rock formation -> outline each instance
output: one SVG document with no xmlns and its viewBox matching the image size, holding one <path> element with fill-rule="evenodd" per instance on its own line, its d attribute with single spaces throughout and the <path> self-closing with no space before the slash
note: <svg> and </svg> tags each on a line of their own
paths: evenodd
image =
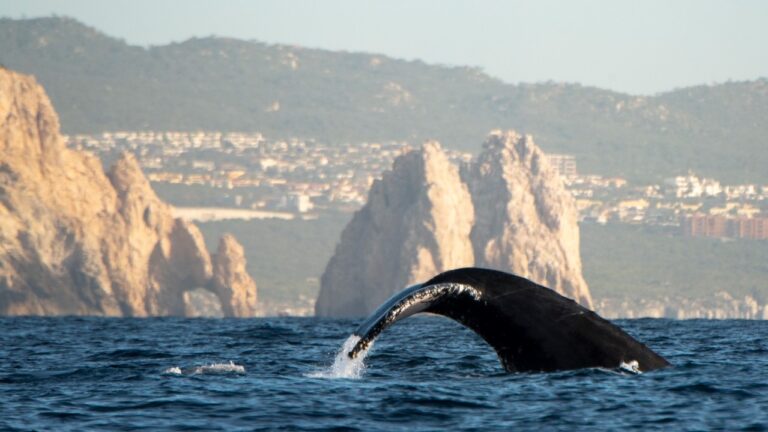
<svg viewBox="0 0 768 432">
<path fill-rule="evenodd" d="M 316 305 L 316 314 L 320 316 L 360 316 L 368 314 L 393 293 L 412 283 L 424 280 L 444 270 L 471 265 L 474 261 L 469 236 L 473 221 L 472 203 L 466 186 L 461 182 L 457 168 L 450 163 L 437 142 L 429 142 L 419 150 L 409 152 L 395 159 L 392 170 L 384 173 L 383 178 L 374 182 L 369 193 L 368 202 L 354 216 L 343 232 L 340 242 L 321 279 L 321 288 Z"/>
<path fill-rule="evenodd" d="M 321 289 L 316 305 L 316 314 L 320 316 L 361 316 L 369 314 L 393 293 L 413 283 L 423 281 L 445 270 L 472 265 L 498 269 L 522 275 L 591 307 L 591 298 L 581 270 L 577 214 L 573 200 L 559 177 L 549 166 L 543 153 L 529 137 L 510 132 L 493 132 L 485 143 L 483 153 L 464 169 L 462 180 L 437 143 L 428 143 L 420 150 L 407 153 L 396 159 L 391 171 L 384 173 L 382 180 L 373 183 L 366 205 L 356 213 L 342 234 L 341 240 L 321 279 Z"/>
<path fill-rule="evenodd" d="M 582 274 L 579 231 L 577 220 L 578 215 L 573 198 L 565 189 L 562 180 L 548 164 L 546 156 L 534 143 L 530 135 L 522 136 L 513 131 L 493 131 L 484 144 L 483 151 L 462 174 L 469 186 L 475 210 L 475 222 L 471 236 L 477 266 L 507 271 L 530 279 L 577 301 L 587 307 L 591 307 L 591 295 Z"/>
<path fill-rule="evenodd" d="M 224 313 L 229 316 L 247 316 L 255 310 L 257 305 L 257 291 L 255 283 L 248 275 L 245 268 L 246 263 L 243 248 L 232 235 L 224 235 L 221 239 L 214 257 L 213 276 L 213 290 L 222 301 Z"/>
<path fill-rule="evenodd" d="M 197 226 L 172 218 L 169 207 L 156 196 L 134 157 L 124 154 L 105 176 L 99 160 L 90 154 L 67 149 L 59 133 L 58 119 L 44 90 L 30 77 L 0 69 L 0 315 L 105 315 L 109 316 L 208 315 L 252 316 L 255 310 L 256 287 L 245 271 L 242 249 L 233 238 L 225 239 L 213 265 Z"/>
</svg>

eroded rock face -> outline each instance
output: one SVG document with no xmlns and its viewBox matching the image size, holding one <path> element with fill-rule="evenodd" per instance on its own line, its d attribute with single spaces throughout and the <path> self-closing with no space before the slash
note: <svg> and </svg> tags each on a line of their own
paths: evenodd
<svg viewBox="0 0 768 432">
<path fill-rule="evenodd" d="M 227 316 L 242 317 L 253 316 L 257 306 L 257 288 L 255 283 L 246 272 L 246 262 L 243 247 L 233 236 L 227 234 L 222 237 L 213 260 L 213 279 L 212 284 L 213 290 L 222 299 L 224 312 Z"/>
<path fill-rule="evenodd" d="M 444 270 L 471 265 L 474 261 L 469 235 L 473 222 L 472 203 L 466 186 L 461 182 L 457 168 L 450 163 L 437 142 L 425 143 L 421 149 L 404 154 L 396 159 L 391 170 L 373 184 L 366 205 L 354 215 L 342 234 L 341 240 L 321 279 L 321 289 L 316 305 L 316 314 L 320 316 L 361 316 L 370 313 L 392 294 L 406 286 L 426 279 Z"/>
<path fill-rule="evenodd" d="M 565 189 L 561 179 L 549 165 L 543 152 L 535 145 L 530 135 L 520 135 L 513 131 L 494 131 L 484 144 L 483 151 L 463 174 L 470 189 L 475 209 L 476 220 L 471 236 L 477 266 L 501 270 L 521 275 L 571 298 L 588 307 L 592 305 L 590 293 L 582 274 L 579 232 L 577 221 L 578 215 L 573 198 Z"/>
<path fill-rule="evenodd" d="M 316 315 L 340 317 L 369 315 L 387 298 L 410 284 L 424 281 L 443 271 L 471 265 L 497 269 L 522 275 L 591 307 L 591 298 L 582 274 L 576 209 L 572 198 L 531 138 L 510 131 L 492 133 L 485 144 L 483 153 L 464 170 L 462 179 L 436 143 L 428 143 L 421 150 L 408 153 L 396 159 L 392 169 L 372 185 L 366 205 L 355 215 L 342 234 L 340 242 L 322 277 L 320 294 L 316 304 Z"/>
<path fill-rule="evenodd" d="M 196 304 L 205 304 L 208 310 L 217 310 L 213 300 L 220 302 L 219 310 L 232 306 L 214 292 L 213 264 L 196 226 L 173 218 L 169 207 L 156 196 L 133 156 L 123 154 L 106 176 L 98 159 L 89 154 L 67 149 L 59 133 L 58 119 L 43 89 L 30 77 L 0 69 L 0 315 L 96 315 L 119 316 L 184 315 L 190 310 L 189 299 L 197 299 Z M 255 308 L 245 309 L 237 305 L 237 317 L 255 314 Z M 242 266 L 231 279 L 250 280 Z M 215 297 L 201 293 L 198 289 L 208 289 Z"/>
</svg>

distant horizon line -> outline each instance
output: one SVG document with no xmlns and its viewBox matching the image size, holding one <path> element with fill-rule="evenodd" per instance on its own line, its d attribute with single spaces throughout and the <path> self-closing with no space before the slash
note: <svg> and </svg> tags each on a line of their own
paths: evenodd
<svg viewBox="0 0 768 432">
<path fill-rule="evenodd" d="M 185 43 L 197 40 L 228 40 L 274 47 L 284 47 L 325 52 L 329 53 L 374 56 L 402 62 L 419 62 L 429 66 L 448 69 L 475 69 L 490 78 L 498 81 L 506 85 L 521 87 L 544 85 L 561 85 L 596 89 L 634 97 L 655 97 L 688 89 L 703 87 L 715 87 L 729 84 L 754 83 L 768 80 L 768 75 L 761 75 L 751 79 L 727 79 L 723 81 L 702 82 L 695 84 L 674 87 L 653 93 L 635 93 L 573 81 L 560 81 L 553 79 L 543 79 L 536 81 L 520 81 L 512 82 L 491 74 L 481 66 L 468 64 L 452 64 L 432 62 L 419 58 L 396 57 L 392 55 L 369 51 L 334 49 L 280 42 L 271 42 L 255 38 L 247 39 L 216 34 L 202 35 L 195 35 L 179 40 L 172 40 L 164 43 L 150 44 L 140 44 L 112 35 L 101 29 L 72 16 L 55 14 L 35 16 L 25 16 L 23 13 L 21 17 L 14 17 L 6 15 L 1 15 L 0 20 L 20 21 L 61 20 L 68 20 L 90 29 L 106 37 L 123 43 L 127 46 L 141 48 L 147 50 Z M 0 67 L 9 68 L 3 65 L 0 58 Z"/>
</svg>

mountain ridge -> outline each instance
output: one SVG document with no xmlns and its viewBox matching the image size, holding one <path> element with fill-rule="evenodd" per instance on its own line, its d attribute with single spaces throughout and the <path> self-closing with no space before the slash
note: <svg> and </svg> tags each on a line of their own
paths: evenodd
<svg viewBox="0 0 768 432">
<path fill-rule="evenodd" d="M 188 130 L 259 131 L 274 137 L 295 136 L 333 142 L 384 140 L 405 140 L 415 143 L 435 138 L 449 148 L 477 151 L 474 139 L 493 129 L 517 129 L 533 134 L 545 151 L 575 154 L 583 172 L 622 176 L 635 180 L 653 181 L 691 169 L 727 182 L 768 182 L 768 174 L 760 167 L 768 165 L 768 154 L 760 151 L 768 128 L 768 79 L 749 81 L 689 87 L 649 96 L 635 96 L 593 87 L 562 83 L 508 84 L 475 68 L 435 66 L 416 60 L 407 61 L 376 54 L 339 52 L 217 37 L 195 38 L 166 45 L 145 47 L 132 46 L 67 17 L 23 20 L 0 19 L 0 64 L 36 75 L 52 96 L 68 133 L 114 130 Z"/>
</svg>

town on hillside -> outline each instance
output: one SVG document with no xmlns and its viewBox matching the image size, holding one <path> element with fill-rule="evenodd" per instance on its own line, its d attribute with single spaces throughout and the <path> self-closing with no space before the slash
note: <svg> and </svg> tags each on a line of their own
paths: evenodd
<svg viewBox="0 0 768 432">
<path fill-rule="evenodd" d="M 123 151 L 135 153 L 149 179 L 165 198 L 181 209 L 179 213 L 194 219 L 217 217 L 209 212 L 192 211 L 184 212 L 184 208 L 217 208 L 223 218 L 272 217 L 299 217 L 310 218 L 327 211 L 348 212 L 355 211 L 364 204 L 371 183 L 390 167 L 396 157 L 412 147 L 406 142 L 367 142 L 331 145 L 310 139 L 269 139 L 259 133 L 122 131 L 88 135 L 73 135 L 66 138 L 70 148 L 92 151 L 107 162 Z M 607 223 L 639 224 L 669 227 L 681 235 L 732 238 L 768 239 L 768 185 L 749 184 L 725 185 L 715 179 L 702 178 L 691 172 L 673 175 L 658 184 L 632 184 L 622 178 L 579 173 L 576 159 L 573 155 L 549 154 L 550 163 L 562 177 L 567 189 L 574 195 L 582 223 Z M 471 160 L 471 153 L 447 150 L 448 157 L 457 165 Z"/>
</svg>

